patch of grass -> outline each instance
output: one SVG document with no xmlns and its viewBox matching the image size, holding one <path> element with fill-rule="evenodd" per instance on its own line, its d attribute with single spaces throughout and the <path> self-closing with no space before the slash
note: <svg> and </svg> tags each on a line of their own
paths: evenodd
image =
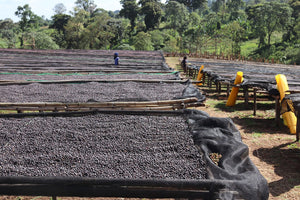
<svg viewBox="0 0 300 200">
<path fill-rule="evenodd" d="M 289 145 L 288 146 L 289 149 L 300 149 L 300 141 L 293 143 Z"/>
<path fill-rule="evenodd" d="M 7 114 L 16 113 L 16 111 L 2 110 L 0 110 L 0 114 Z"/>
<path fill-rule="evenodd" d="M 178 71 L 180 67 L 179 62 L 180 64 L 180 58 L 178 57 L 165 57 L 167 64 L 168 62 L 169 67 L 170 67 Z"/>
<path fill-rule="evenodd" d="M 258 138 L 262 137 L 262 133 L 261 133 L 256 132 L 252 134 L 253 139 L 254 138 Z"/>
<path fill-rule="evenodd" d="M 241 55 L 248 57 L 251 52 L 257 49 L 258 45 L 258 39 L 253 39 L 255 40 L 250 40 L 242 43 L 241 48 Z"/>
</svg>

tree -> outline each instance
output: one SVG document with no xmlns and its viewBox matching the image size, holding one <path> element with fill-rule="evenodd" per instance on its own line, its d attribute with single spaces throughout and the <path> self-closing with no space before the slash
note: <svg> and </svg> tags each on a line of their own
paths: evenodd
<svg viewBox="0 0 300 200">
<path fill-rule="evenodd" d="M 70 19 L 71 19 L 71 16 L 70 15 L 62 14 L 57 14 L 53 16 L 52 17 L 52 23 L 49 27 L 49 28 L 53 28 L 59 31 L 60 32 L 66 33 L 65 32 L 65 27 Z"/>
<path fill-rule="evenodd" d="M 86 16 L 89 14 L 86 11 L 82 10 L 80 10 L 74 17 L 70 19 L 65 27 L 65 33 L 67 45 L 68 50 L 69 49 L 83 49 L 87 48 L 88 44 L 88 42 L 84 39 L 86 39 L 85 34 L 86 29 L 84 25 L 86 22 L 87 24 L 87 20 Z"/>
<path fill-rule="evenodd" d="M 217 1 L 213 1 L 212 4 L 211 8 L 213 12 L 214 11 L 216 13 L 220 11 L 223 6 L 225 1 L 223 0 L 215 0 Z"/>
<path fill-rule="evenodd" d="M 230 38 L 232 41 L 232 53 L 236 55 L 240 54 L 241 48 L 241 42 L 244 37 L 245 30 L 244 29 L 239 23 L 238 21 L 233 21 L 225 26 L 224 28 L 226 36 Z"/>
<path fill-rule="evenodd" d="M 153 45 L 154 49 L 154 50 L 158 50 L 162 49 L 165 45 L 164 42 L 164 38 L 162 33 L 160 32 L 162 31 L 156 30 L 150 32 L 151 37 L 151 41 Z"/>
<path fill-rule="evenodd" d="M 246 3 L 242 0 L 231 0 L 226 3 L 227 5 L 228 11 L 230 14 L 230 19 L 233 20 L 237 19 L 239 17 L 241 10 L 241 9 L 245 4 Z"/>
<path fill-rule="evenodd" d="M 100 15 L 95 18 L 93 23 L 90 24 L 87 28 L 89 31 L 89 39 L 88 39 L 90 46 L 90 48 L 95 49 L 110 49 L 114 46 L 118 45 L 122 39 L 124 34 L 126 33 L 124 25 L 122 20 L 112 18 L 107 14 L 109 13 L 103 13 L 100 17 Z"/>
<path fill-rule="evenodd" d="M 153 46 L 152 45 L 151 39 L 151 35 L 147 33 L 143 32 L 139 32 L 133 39 L 133 44 L 136 50 L 145 50 L 150 51 L 154 50 Z"/>
<path fill-rule="evenodd" d="M 263 46 L 265 43 L 265 37 L 267 37 L 267 42 L 268 46 L 270 45 L 271 37 L 272 33 L 277 30 L 281 31 L 285 29 L 291 22 L 291 18 L 292 10 L 289 6 L 288 4 L 282 3 L 272 2 L 271 2 L 263 4 L 259 4 L 252 6 L 247 7 L 246 12 L 248 16 L 248 20 L 250 20 L 252 28 L 253 28 L 256 34 L 260 39 L 259 43 L 259 47 Z"/>
<path fill-rule="evenodd" d="M 296 38 L 296 40 L 300 38 L 299 35 L 297 37 L 297 27 L 299 27 L 300 17 L 300 0 L 290 0 L 289 3 L 290 7 L 293 9 L 292 16 L 293 20 L 294 18 L 294 22 L 288 27 L 288 31 L 287 32 L 283 39 L 285 41 L 291 41 Z"/>
<path fill-rule="evenodd" d="M 183 4 L 191 11 L 201 8 L 203 5 L 204 4 L 208 1 L 205 0 L 175 0 L 178 2 Z M 169 2 L 168 0 L 167 3 Z"/>
<path fill-rule="evenodd" d="M 36 29 L 39 25 L 38 22 L 39 22 L 41 18 L 34 14 L 31 10 L 31 9 L 27 3 L 26 5 L 22 6 L 24 7 L 18 6 L 16 13 L 15 11 L 15 15 L 21 18 L 20 22 L 19 23 L 20 28 L 22 32 L 24 32 L 31 28 L 36 27 Z M 23 38 L 22 36 L 20 37 L 21 47 L 23 47 Z"/>
<path fill-rule="evenodd" d="M 120 12 L 119 15 L 129 19 L 130 20 L 131 28 L 131 32 L 133 31 L 136 24 L 135 22 L 138 15 L 139 9 L 138 4 L 137 6 L 136 0 L 122 0 L 120 1 L 123 7 Z"/>
<path fill-rule="evenodd" d="M 0 35 L 5 41 L 7 47 L 9 48 L 13 48 L 15 45 L 15 30 L 14 32 L 15 26 L 12 20 L 10 19 L 6 19 L 4 20 L 0 20 Z"/>
<path fill-rule="evenodd" d="M 57 14 L 53 16 L 52 17 L 52 24 L 48 27 L 56 30 L 56 32 L 52 33 L 52 37 L 53 37 L 55 42 L 61 47 L 65 48 L 67 47 L 66 40 L 66 30 L 65 28 L 71 18 L 71 16 L 70 15 L 62 14 Z"/>
<path fill-rule="evenodd" d="M 154 28 L 159 26 L 162 15 L 162 4 L 156 0 L 140 0 L 139 4 L 141 4 L 141 8 L 140 13 L 143 15 L 145 15 L 144 19 L 146 27 L 147 30 L 154 29 Z"/>
<path fill-rule="evenodd" d="M 188 18 L 189 13 L 188 12 L 187 8 L 182 4 L 176 1 L 169 1 L 166 6 L 165 11 L 166 18 L 168 19 L 171 28 L 176 30 L 181 34 L 184 32 L 187 27 L 189 21 Z"/>
<path fill-rule="evenodd" d="M 93 0 L 76 0 L 75 4 L 76 4 L 78 9 L 82 9 L 89 13 L 91 16 L 95 10 L 96 10 L 97 6 L 94 2 Z"/>
<path fill-rule="evenodd" d="M 59 46 L 54 42 L 50 36 L 45 33 L 41 32 L 27 32 L 23 34 L 25 40 L 30 42 L 29 43 L 27 46 L 29 46 L 33 49 L 59 49 Z"/>
<path fill-rule="evenodd" d="M 64 14 L 66 12 L 66 8 L 63 3 L 58 3 L 60 4 L 56 4 L 54 8 L 54 13 L 55 11 L 56 15 L 60 14 Z"/>
</svg>

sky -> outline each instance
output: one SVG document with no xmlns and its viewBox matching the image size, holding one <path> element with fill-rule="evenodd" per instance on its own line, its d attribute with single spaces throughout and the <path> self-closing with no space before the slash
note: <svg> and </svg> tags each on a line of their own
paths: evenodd
<svg viewBox="0 0 300 200">
<path fill-rule="evenodd" d="M 27 4 L 31 7 L 31 11 L 35 14 L 42 17 L 43 16 L 48 19 L 52 18 L 50 17 L 54 15 L 54 6 L 60 3 L 63 3 L 67 10 L 66 14 L 69 14 L 70 10 L 71 12 L 75 6 L 75 1 L 77 0 L 0 0 L 0 20 L 3 20 L 7 18 L 11 18 L 14 22 L 21 20 L 14 14 L 17 10 L 18 6 L 22 6 L 22 7 L 26 4 Z M 98 8 L 102 8 L 108 11 L 112 11 L 119 10 L 122 8 L 120 4 L 120 0 L 94 0 L 94 2 L 97 6 Z"/>
</svg>

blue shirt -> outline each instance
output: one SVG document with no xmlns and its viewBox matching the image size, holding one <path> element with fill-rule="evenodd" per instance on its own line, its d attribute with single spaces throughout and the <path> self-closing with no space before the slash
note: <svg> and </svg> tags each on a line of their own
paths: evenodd
<svg viewBox="0 0 300 200">
<path fill-rule="evenodd" d="M 119 57 L 116 57 L 115 60 L 115 65 L 119 65 Z"/>
</svg>

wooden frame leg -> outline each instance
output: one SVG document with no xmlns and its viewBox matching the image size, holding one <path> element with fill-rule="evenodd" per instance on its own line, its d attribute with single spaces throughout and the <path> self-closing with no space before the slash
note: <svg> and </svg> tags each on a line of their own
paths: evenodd
<svg viewBox="0 0 300 200">
<path fill-rule="evenodd" d="M 254 89 L 253 93 L 254 92 L 253 96 L 254 94 L 254 104 L 253 111 L 253 115 L 256 116 L 257 104 L 257 92 L 256 94 L 257 90 L 258 89 Z"/>
<path fill-rule="evenodd" d="M 275 117 L 276 125 L 279 126 L 280 120 L 280 106 L 279 97 L 276 97 L 275 100 L 275 106 L 276 116 Z"/>
<path fill-rule="evenodd" d="M 297 112 L 297 119 L 296 134 L 296 141 L 299 141 L 300 139 L 300 112 Z"/>
</svg>

